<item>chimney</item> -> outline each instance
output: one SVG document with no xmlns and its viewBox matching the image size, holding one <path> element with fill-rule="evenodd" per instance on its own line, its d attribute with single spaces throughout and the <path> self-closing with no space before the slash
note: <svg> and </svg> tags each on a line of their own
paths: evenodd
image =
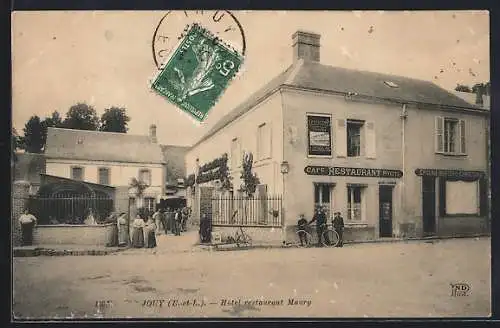
<svg viewBox="0 0 500 328">
<path fill-rule="evenodd" d="M 156 125 L 155 124 L 151 124 L 153 125 L 150 125 L 149 133 L 150 141 L 153 143 L 157 143 L 156 129 Z"/>
<path fill-rule="evenodd" d="M 292 38 L 293 44 L 293 57 L 294 63 L 300 59 L 302 59 L 307 62 L 320 62 L 320 35 L 318 34 L 302 31 L 298 31 L 293 34 Z"/>
</svg>

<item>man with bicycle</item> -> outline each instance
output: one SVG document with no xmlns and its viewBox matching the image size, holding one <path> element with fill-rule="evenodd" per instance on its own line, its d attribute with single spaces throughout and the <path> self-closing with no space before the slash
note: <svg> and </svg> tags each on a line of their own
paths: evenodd
<svg viewBox="0 0 500 328">
<path fill-rule="evenodd" d="M 309 223 L 310 224 L 314 222 L 316 222 L 316 229 L 318 237 L 318 247 L 323 247 L 322 238 L 324 232 L 326 228 L 327 218 L 326 219 L 326 214 L 322 207 L 320 206 L 316 206 L 315 208 L 315 212 L 312 219 Z"/>
<path fill-rule="evenodd" d="M 339 237 L 339 241 L 336 247 L 343 247 L 343 238 L 344 222 L 340 212 L 335 212 L 333 222 L 333 226 L 336 232 L 338 233 Z"/>
</svg>

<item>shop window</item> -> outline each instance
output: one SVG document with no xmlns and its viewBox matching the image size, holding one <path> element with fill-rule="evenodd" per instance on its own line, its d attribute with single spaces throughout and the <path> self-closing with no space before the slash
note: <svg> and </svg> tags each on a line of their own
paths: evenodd
<svg viewBox="0 0 500 328">
<path fill-rule="evenodd" d="M 326 213 L 327 218 L 331 218 L 332 198 L 331 200 L 333 185 L 329 184 L 321 183 L 316 183 L 318 184 L 314 184 L 314 203 L 315 207 L 319 206 L 323 207 Z"/>
<path fill-rule="evenodd" d="M 347 200 L 348 200 L 347 213 L 347 219 L 350 221 L 362 221 L 364 213 L 363 212 L 363 198 L 364 186 L 348 186 L 347 191 L 348 195 Z"/>
<path fill-rule="evenodd" d="M 479 214 L 479 185 L 478 181 L 446 181 L 445 184 L 445 215 L 458 215 L 462 214 L 471 215 Z"/>
<path fill-rule="evenodd" d="M 355 121 L 347 120 L 347 157 L 357 157 L 361 156 L 361 133 L 363 125 L 363 121 Z"/>
<path fill-rule="evenodd" d="M 83 167 L 79 167 L 75 166 L 71 168 L 71 178 L 75 180 L 80 180 L 80 181 L 84 180 L 84 171 Z"/>
<path fill-rule="evenodd" d="M 435 144 L 436 152 L 440 153 L 451 154 L 456 154 L 461 155 L 466 154 L 466 124 L 464 120 L 461 120 L 452 118 L 436 117 L 435 124 L 435 136 L 436 134 Z"/>
<path fill-rule="evenodd" d="M 110 184 L 110 172 L 109 168 L 99 168 L 98 171 L 99 180 L 98 182 L 99 184 L 108 185 Z"/>
<path fill-rule="evenodd" d="M 139 172 L 139 181 L 144 183 L 149 186 L 151 185 L 151 171 L 148 169 L 141 169 Z"/>
<path fill-rule="evenodd" d="M 257 159 L 260 160 L 267 159 L 271 157 L 271 144 L 272 142 L 270 125 L 265 123 L 259 125 L 258 129 L 257 138 Z"/>
</svg>

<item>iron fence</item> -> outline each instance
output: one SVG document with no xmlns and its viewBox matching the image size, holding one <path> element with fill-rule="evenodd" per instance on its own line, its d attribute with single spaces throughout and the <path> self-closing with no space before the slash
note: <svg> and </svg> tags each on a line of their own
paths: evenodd
<svg viewBox="0 0 500 328">
<path fill-rule="evenodd" d="M 39 224 L 52 224 L 56 223 L 79 224 L 83 224 L 88 215 L 92 212 L 93 216 L 97 223 L 102 223 L 111 213 L 114 207 L 113 200 L 107 197 L 99 196 L 94 196 L 88 197 L 68 195 L 55 195 L 50 197 L 31 196 L 28 200 L 28 209 L 37 219 Z"/>
<path fill-rule="evenodd" d="M 261 197 L 256 196 L 252 197 L 226 197 L 220 196 L 211 198 L 211 217 L 212 226 L 223 226 L 272 227 L 281 227 L 283 223 L 282 220 L 282 199 L 280 195 Z"/>
</svg>

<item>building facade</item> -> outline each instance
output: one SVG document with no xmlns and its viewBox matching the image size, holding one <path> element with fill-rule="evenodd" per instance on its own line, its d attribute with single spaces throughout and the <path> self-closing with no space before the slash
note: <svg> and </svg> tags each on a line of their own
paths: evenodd
<svg viewBox="0 0 500 328">
<path fill-rule="evenodd" d="M 45 174 L 49 175 L 116 187 L 130 186 L 133 178 L 146 184 L 147 188 L 138 196 L 137 191 L 131 188 L 130 197 L 133 202 L 138 201 L 137 206 L 143 206 L 153 210 L 156 203 L 156 198 L 165 193 L 165 181 L 166 169 L 162 151 L 156 140 L 156 127 L 152 124 L 149 136 L 141 136 L 116 133 L 78 130 L 55 128 L 48 128 L 45 151 L 46 165 Z"/>
<path fill-rule="evenodd" d="M 218 122 L 186 155 L 187 173 L 195 173 L 198 166 L 227 152 L 234 185 L 238 187 L 242 155 L 250 151 L 254 156 L 254 169 L 268 193 L 282 194 L 285 240 L 294 239 L 298 216 L 303 213 L 310 219 L 315 205 L 322 205 L 331 217 L 332 212 L 340 211 L 346 224 L 346 238 L 351 240 L 430 235 L 454 235 L 460 233 L 481 233 L 486 231 L 489 213 L 487 195 L 489 112 L 462 99 L 430 82 L 385 74 L 344 69 L 320 64 L 320 35 L 299 31 L 293 35 L 294 64 Z"/>
</svg>

